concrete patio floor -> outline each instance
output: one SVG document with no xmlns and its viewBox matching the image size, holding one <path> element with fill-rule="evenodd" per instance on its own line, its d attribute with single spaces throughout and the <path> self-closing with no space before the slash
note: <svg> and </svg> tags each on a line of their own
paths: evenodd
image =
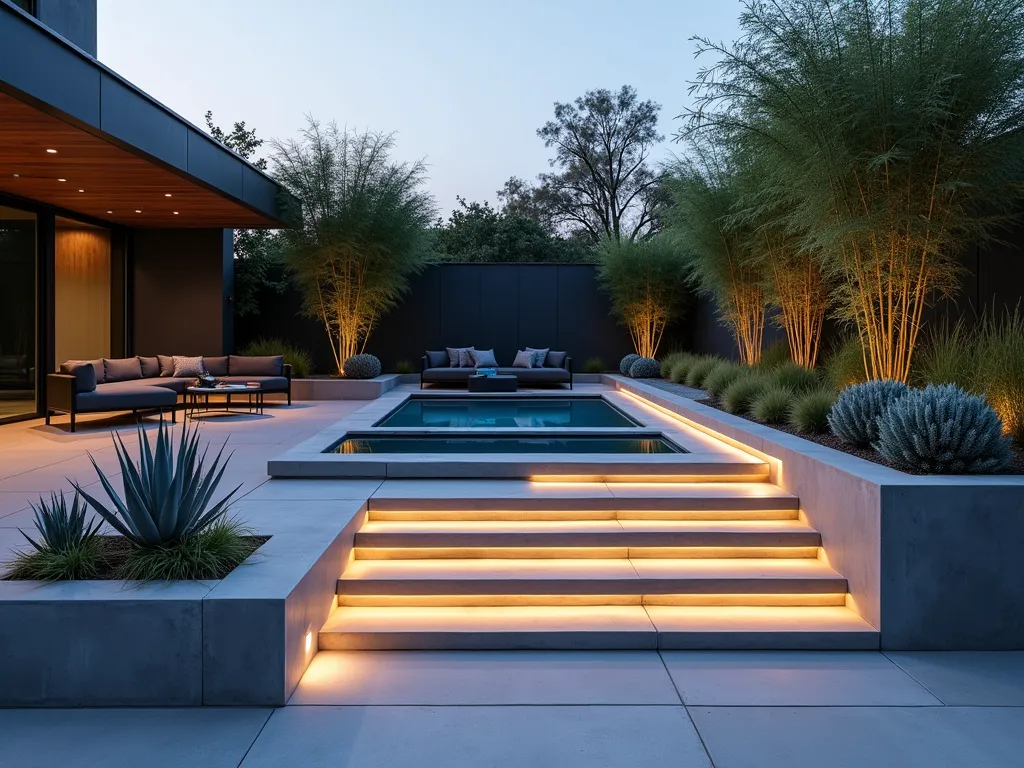
<svg viewBox="0 0 1024 768">
<path fill-rule="evenodd" d="M 650 766 L 737 768 L 1011 768 L 1024 762 L 1024 653 L 590 652 L 323 652 L 317 654 L 287 706 L 280 709 L 0 709 L 0 768 L 181 766 L 206 767 L 409 766 L 638 768 Z M 85 452 L 90 450 L 103 468 L 117 471 L 108 431 L 115 429 L 128 441 L 135 441 L 132 421 L 104 419 L 74 435 L 38 421 L 0 427 L 0 558 L 20 540 L 17 528 L 32 526 L 28 503 L 42 493 L 71 487 L 66 478 L 96 482 Z M 204 434 L 216 443 L 228 436 L 235 453 L 226 481 L 248 495 L 240 509 L 265 512 L 281 500 L 265 474 L 266 460 L 365 404 L 358 401 L 269 408 L 263 417 L 240 415 L 206 419 Z"/>
</svg>

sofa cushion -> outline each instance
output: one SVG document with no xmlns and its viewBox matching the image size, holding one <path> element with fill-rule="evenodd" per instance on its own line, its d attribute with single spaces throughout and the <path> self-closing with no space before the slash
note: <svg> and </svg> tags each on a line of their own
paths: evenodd
<svg viewBox="0 0 1024 768">
<path fill-rule="evenodd" d="M 465 382 L 469 376 L 475 374 L 475 369 L 467 368 L 440 367 L 431 369 L 424 371 L 422 377 L 424 381 L 443 382 Z"/>
<path fill-rule="evenodd" d="M 174 372 L 174 364 L 172 356 L 158 355 L 157 356 L 160 368 L 160 377 L 172 377 Z"/>
<path fill-rule="evenodd" d="M 206 372 L 215 377 L 220 377 L 228 375 L 229 371 L 229 361 L 228 356 L 221 356 L 217 357 L 203 357 L 203 365 Z"/>
<path fill-rule="evenodd" d="M 566 351 L 548 351 L 545 362 L 545 367 L 560 368 L 564 368 L 568 356 Z"/>
<path fill-rule="evenodd" d="M 185 356 L 173 356 L 174 371 L 172 375 L 176 378 L 198 377 L 203 375 L 205 371 L 202 356 L 189 357 Z"/>
<path fill-rule="evenodd" d="M 88 363 L 82 363 L 68 366 L 66 363 L 61 366 L 61 372 L 67 374 L 75 376 L 76 379 L 75 388 L 76 393 L 85 393 L 95 391 L 97 384 L 95 370 L 94 366 Z"/>
<path fill-rule="evenodd" d="M 472 365 L 471 359 L 469 354 L 473 347 L 455 348 L 445 348 L 449 357 L 449 365 L 454 368 L 469 367 Z"/>
<path fill-rule="evenodd" d="M 97 386 L 94 391 L 79 394 L 76 399 L 76 410 L 84 412 L 90 412 L 144 408 L 173 407 L 177 402 L 177 394 L 168 388 L 160 386 L 133 386 L 134 382 L 120 382 Z"/>
<path fill-rule="evenodd" d="M 144 357 L 140 356 L 139 358 L 143 378 L 153 378 L 161 376 L 161 369 L 158 357 Z"/>
<path fill-rule="evenodd" d="M 548 367 L 527 369 L 521 368 L 498 368 L 498 373 L 504 375 L 513 375 L 517 377 L 520 382 L 531 383 L 556 383 L 569 382 L 570 378 L 569 372 L 565 369 Z"/>
<path fill-rule="evenodd" d="M 230 376 L 222 377 L 223 382 L 233 384 L 244 384 L 255 381 L 260 383 L 263 390 L 269 392 L 287 392 L 289 380 L 283 376 L 268 376 L 252 375 L 250 376 Z"/>
<path fill-rule="evenodd" d="M 71 368 L 78 365 L 87 364 L 93 367 L 97 385 L 104 382 L 104 367 L 102 358 L 93 360 L 70 360 L 66 361 L 60 365 L 59 373 L 71 374 Z"/>
<path fill-rule="evenodd" d="M 104 383 L 113 383 L 141 379 L 143 378 L 142 370 L 140 362 L 137 357 L 118 359 L 102 358 L 104 369 Z"/>
<path fill-rule="evenodd" d="M 489 367 L 498 367 L 498 363 L 495 357 L 494 350 L 481 350 L 471 349 L 470 354 L 474 368 Z"/>
<path fill-rule="evenodd" d="M 433 368 L 446 367 L 450 366 L 449 357 L 447 351 L 431 351 L 427 350 L 425 355 L 427 359 L 427 368 Z"/>
<path fill-rule="evenodd" d="M 532 367 L 543 367 L 547 364 L 545 363 L 549 350 L 548 348 L 539 349 L 537 348 L 526 347 L 526 351 L 533 353 L 534 359 Z"/>
<path fill-rule="evenodd" d="M 517 353 L 512 365 L 513 368 L 521 369 L 526 369 L 534 367 L 533 363 L 534 357 L 534 353 L 526 350 L 519 350 Z"/>
<path fill-rule="evenodd" d="M 229 355 L 227 374 L 231 376 L 281 376 L 283 372 L 283 355 L 265 356 L 243 356 Z"/>
<path fill-rule="evenodd" d="M 168 389 L 180 394 L 184 392 L 186 388 L 194 383 L 194 378 L 157 377 L 148 379 L 144 378 L 140 379 L 122 382 L 118 382 L 118 386 L 157 387 Z"/>
</svg>

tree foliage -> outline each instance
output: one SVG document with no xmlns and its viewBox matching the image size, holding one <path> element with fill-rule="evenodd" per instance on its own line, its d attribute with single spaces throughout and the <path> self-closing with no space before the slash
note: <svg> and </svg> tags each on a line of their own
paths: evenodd
<svg viewBox="0 0 1024 768">
<path fill-rule="evenodd" d="M 437 212 L 433 200 L 423 188 L 426 173 L 423 162 L 396 162 L 391 156 L 395 145 L 394 134 L 342 130 L 332 123 L 325 126 L 310 117 L 298 140 L 272 141 L 274 176 L 303 203 L 292 228 L 281 232 L 283 251 L 301 289 L 306 313 L 322 322 L 330 339 L 339 375 L 345 360 L 362 351 L 379 318 L 391 308 L 408 286 L 408 278 L 422 266 L 427 250 L 427 229 Z"/>
<path fill-rule="evenodd" d="M 742 37 L 732 46 L 699 40 L 699 51 L 715 54 L 719 61 L 702 72 L 695 87 L 697 103 L 686 132 L 712 131 L 763 148 L 763 197 L 770 209 L 786 208 L 785 229 L 799 238 L 801 250 L 818 254 L 824 271 L 831 279 L 837 316 L 855 324 L 863 344 L 865 370 L 870 378 L 906 380 L 926 307 L 936 295 L 949 295 L 957 288 L 957 255 L 967 243 L 987 238 L 1006 221 L 1019 194 L 1024 160 L 1024 5 L 1014 0 L 749 0 L 740 18 Z"/>
<path fill-rule="evenodd" d="M 525 189 L 519 189 L 518 199 L 542 211 L 553 223 L 569 232 L 583 232 L 595 244 L 606 238 L 634 240 L 648 236 L 657 229 L 659 208 L 663 200 L 659 186 L 659 175 L 648 162 L 651 149 L 664 138 L 658 132 L 657 122 L 660 106 L 652 101 L 641 101 L 634 87 L 624 86 L 617 92 L 601 89 L 589 91 L 571 103 L 554 103 L 554 118 L 538 130 L 538 135 L 555 154 L 549 163 L 555 171 L 539 175 L 540 186 L 524 197 Z"/>
<path fill-rule="evenodd" d="M 527 263 L 580 263 L 594 260 L 594 250 L 583 243 L 548 233 L 537 220 L 520 212 L 509 212 L 507 207 L 503 210 L 496 210 L 487 203 L 469 202 L 459 197 L 459 207 L 454 210 L 446 222 L 438 221 L 434 231 L 434 257 L 444 262 Z"/>
<path fill-rule="evenodd" d="M 681 315 L 689 301 L 689 290 L 686 277 L 686 264 L 678 247 L 669 237 L 657 236 L 647 240 L 634 242 L 607 238 L 602 245 L 598 271 L 599 283 L 610 296 L 613 311 L 627 328 L 637 353 L 644 358 L 655 358 L 666 326 Z"/>
</svg>

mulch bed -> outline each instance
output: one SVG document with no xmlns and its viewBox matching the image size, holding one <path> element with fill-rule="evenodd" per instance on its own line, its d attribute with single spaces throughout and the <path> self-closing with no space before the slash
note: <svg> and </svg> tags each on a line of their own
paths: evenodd
<svg viewBox="0 0 1024 768">
<path fill-rule="evenodd" d="M 99 541 L 103 551 L 103 562 L 98 572 L 91 580 L 117 580 L 116 568 L 123 563 L 131 549 L 129 541 L 124 536 L 99 536 Z M 270 536 L 244 536 L 244 540 L 249 544 L 249 550 L 246 555 L 246 559 L 268 540 Z M 236 566 L 225 569 L 222 573 L 213 576 L 210 580 L 218 580 L 227 576 Z"/>
<path fill-rule="evenodd" d="M 872 448 L 859 448 L 848 445 L 842 441 L 835 435 L 830 433 L 820 435 L 801 432 L 786 423 L 780 424 L 767 424 L 746 414 L 731 414 L 807 440 L 907 474 L 918 475 L 929 475 L 927 473 L 897 468 Z M 1010 463 L 1006 468 L 995 474 L 1004 475 L 1019 475 L 1024 474 L 1024 452 L 1016 446 L 1011 446 L 1012 458 Z M 695 401 L 725 412 L 718 399 L 713 396 Z"/>
</svg>

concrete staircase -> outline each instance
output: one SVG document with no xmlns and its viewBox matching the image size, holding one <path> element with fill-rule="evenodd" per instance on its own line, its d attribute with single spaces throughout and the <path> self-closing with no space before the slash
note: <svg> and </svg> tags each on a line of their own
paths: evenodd
<svg viewBox="0 0 1024 768">
<path fill-rule="evenodd" d="M 878 647 L 877 632 L 847 606 L 847 582 L 822 556 L 820 535 L 801 519 L 798 499 L 765 482 L 589 483 L 534 483 L 514 480 L 464 481 L 387 481 L 370 501 L 367 521 L 356 534 L 354 556 L 338 582 L 338 605 L 319 634 L 320 649 L 717 648 L 868 649 Z"/>
</svg>

